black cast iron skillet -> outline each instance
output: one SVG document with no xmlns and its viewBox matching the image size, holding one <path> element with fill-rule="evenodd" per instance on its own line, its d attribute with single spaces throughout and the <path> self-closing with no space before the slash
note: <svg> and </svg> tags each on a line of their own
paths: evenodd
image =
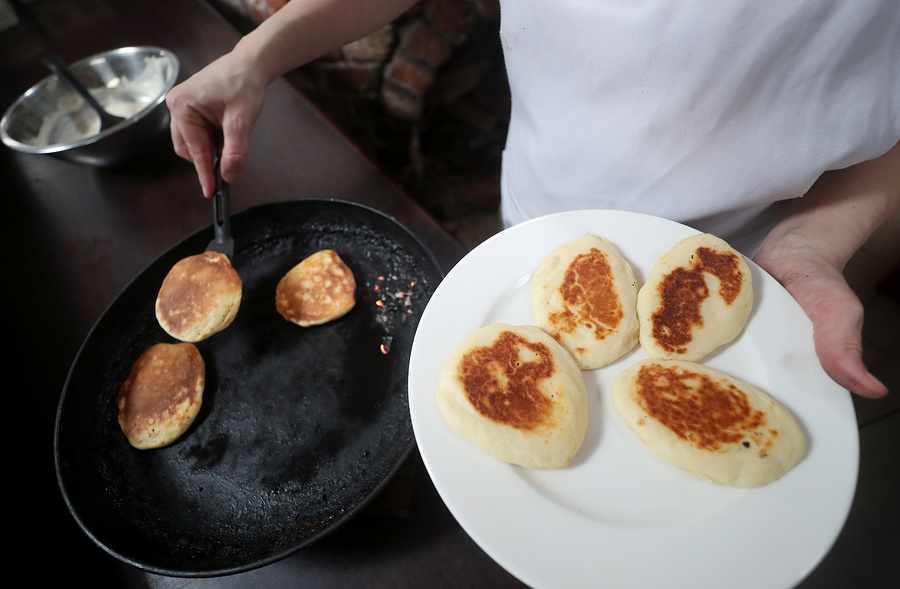
<svg viewBox="0 0 900 589">
<path fill-rule="evenodd" d="M 310 544 L 355 514 L 381 489 L 412 450 L 414 441 L 408 408 L 407 377 L 409 354 L 419 317 L 442 276 L 432 254 L 400 224 L 373 209 L 346 202 L 315 200 L 262 205 L 232 217 L 235 250 L 233 264 L 243 280 L 243 300 L 233 325 L 197 345 L 207 364 L 207 384 L 200 413 L 190 429 L 171 446 L 153 450 L 133 450 L 117 424 L 116 394 L 138 356 L 157 341 L 174 341 L 159 327 L 154 314 L 155 298 L 164 277 L 178 259 L 204 251 L 210 232 L 198 232 L 162 256 L 130 283 L 94 326 L 78 354 L 68 376 L 58 409 L 55 437 L 56 470 L 62 494 L 75 520 L 94 542 L 116 558 L 149 572 L 182 577 L 216 576 L 248 570 L 281 559 Z M 357 306 L 341 319 L 305 329 L 283 320 L 274 307 L 276 282 L 305 256 L 323 248 L 334 248 L 352 270 L 357 282 Z"/>
</svg>

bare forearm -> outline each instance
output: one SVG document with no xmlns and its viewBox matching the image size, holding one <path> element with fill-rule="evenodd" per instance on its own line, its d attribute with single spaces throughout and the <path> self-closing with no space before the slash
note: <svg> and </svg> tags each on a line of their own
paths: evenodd
<svg viewBox="0 0 900 589">
<path fill-rule="evenodd" d="M 282 74 L 321 56 L 347 43 L 365 36 L 393 20 L 414 4 L 417 0 L 292 0 L 243 38 L 234 49 L 233 56 L 255 72 L 266 85 Z"/>
<path fill-rule="evenodd" d="M 760 254 L 776 256 L 794 248 L 811 248 L 837 269 L 841 269 L 855 252 L 881 223 L 900 207 L 900 142 L 882 156 L 844 169 L 825 173 L 803 198 L 799 199 L 771 232 L 760 250 Z"/>
<path fill-rule="evenodd" d="M 178 155 L 194 164 L 204 195 L 211 197 L 215 184 L 210 137 L 213 131 L 221 129 L 223 140 L 220 172 L 228 183 L 236 180 L 247 159 L 251 131 L 262 109 L 267 86 L 281 75 L 347 43 L 360 38 L 391 22 L 414 4 L 414 0 L 292 0 L 240 40 L 232 51 L 216 60 L 170 91 L 166 100 L 172 117 L 170 126 L 174 149 Z"/>
</svg>

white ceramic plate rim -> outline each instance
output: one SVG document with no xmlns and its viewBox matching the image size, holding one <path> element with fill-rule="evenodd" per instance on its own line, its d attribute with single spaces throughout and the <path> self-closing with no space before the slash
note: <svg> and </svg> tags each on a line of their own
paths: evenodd
<svg viewBox="0 0 900 589">
<path fill-rule="evenodd" d="M 758 489 L 737 489 L 707 483 L 656 458 L 640 443 L 615 412 L 607 393 L 617 373 L 646 357 L 639 346 L 611 365 L 583 373 L 589 397 L 589 428 L 583 446 L 568 467 L 551 471 L 530 470 L 496 461 L 453 432 L 442 419 L 434 399 L 441 369 L 455 346 L 474 330 L 490 323 L 533 324 L 530 302 L 531 276 L 541 258 L 558 246 L 589 232 L 608 238 L 631 264 L 640 284 L 657 258 L 679 240 L 698 232 L 686 226 L 653 216 L 619 211 L 587 210 L 554 214 L 517 225 L 489 238 L 460 261 L 437 288 L 421 318 L 411 354 L 409 377 L 410 412 L 419 450 L 437 490 L 458 522 L 483 550 L 508 571 L 532 587 L 728 587 L 749 589 L 791 587 L 800 582 L 826 555 L 845 522 L 855 490 L 859 456 L 858 430 L 850 395 L 825 375 L 814 353 L 811 323 L 787 291 L 751 261 L 756 302 L 743 334 L 702 362 L 771 393 L 796 415 L 807 436 L 808 451 L 802 462 L 780 480 Z"/>
</svg>

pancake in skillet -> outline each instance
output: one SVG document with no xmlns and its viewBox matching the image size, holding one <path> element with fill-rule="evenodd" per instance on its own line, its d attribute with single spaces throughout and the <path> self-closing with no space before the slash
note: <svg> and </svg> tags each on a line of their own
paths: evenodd
<svg viewBox="0 0 900 589">
<path fill-rule="evenodd" d="M 242 298 L 242 281 L 225 254 L 208 251 L 203 253 L 187 257 L 176 263 L 166 276 L 157 295 L 155 313 L 160 326 L 171 336 L 185 342 L 198 342 L 205 339 L 229 326 L 237 314 Z"/>
<path fill-rule="evenodd" d="M 737 487 L 758 487 L 777 480 L 795 466 L 805 454 L 805 437 L 795 418 L 784 406 L 760 389 L 702 365 L 685 361 L 647 359 L 621 373 L 613 383 L 611 395 L 616 410 L 647 448 L 662 459 L 707 481 Z"/>
<path fill-rule="evenodd" d="M 119 391 L 117 401 L 119 410 L 118 422 L 129 443 L 137 449 L 151 449 L 169 445 L 182 435 L 192 424 L 200 409 L 205 385 L 205 364 L 196 346 L 190 343 L 158 343 L 148 349 L 139 357 Z"/>
<path fill-rule="evenodd" d="M 635 306 L 638 287 L 632 268 L 609 240 L 587 233 L 577 240 L 560 246 L 541 260 L 532 282 L 532 305 L 536 325 L 551 335 L 569 351 L 581 369 L 595 369 L 610 363 L 629 351 L 638 343 L 639 327 Z"/>
<path fill-rule="evenodd" d="M 678 359 L 698 362 L 720 346 L 731 341 L 742 331 L 753 305 L 753 290 L 750 269 L 744 257 L 723 240 L 710 234 L 699 234 L 678 242 L 655 263 L 637 296 L 637 311 L 640 323 L 640 344 L 650 358 Z"/>
<path fill-rule="evenodd" d="M 335 251 L 328 249 L 317 252 L 304 259 L 285 274 L 276 287 L 276 309 L 287 320 L 304 327 L 318 325 L 334 320 L 348 313 L 355 305 L 355 296 L 356 284 L 352 272 Z"/>
<path fill-rule="evenodd" d="M 498 323 L 479 328 L 457 346 L 442 370 L 437 395 L 438 408 L 451 429 L 497 460 L 530 468 L 543 469 L 559 468 L 569 463 L 582 444 L 587 426 L 587 398 L 581 372 L 567 351 L 545 332 L 534 326 L 512 326 Z"/>
</svg>

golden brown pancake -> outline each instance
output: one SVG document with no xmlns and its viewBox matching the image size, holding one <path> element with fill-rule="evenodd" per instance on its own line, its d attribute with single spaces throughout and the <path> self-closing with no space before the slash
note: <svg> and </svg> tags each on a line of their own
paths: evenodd
<svg viewBox="0 0 900 589">
<path fill-rule="evenodd" d="M 493 324 L 477 330 L 459 344 L 443 368 L 437 392 L 438 406 L 445 420 L 453 430 L 498 460 L 531 468 L 559 468 L 569 463 L 583 442 L 587 424 L 586 392 L 581 373 L 571 356 L 551 337 L 537 327 Z"/>
<path fill-rule="evenodd" d="M 733 340 L 742 330 L 749 316 L 753 302 L 753 286 L 749 267 L 743 256 L 718 237 L 707 234 L 700 234 L 685 239 L 676 244 L 655 263 L 637 297 L 637 310 L 640 322 L 640 344 L 649 357 L 699 361 L 720 346 Z"/>
<path fill-rule="evenodd" d="M 335 251 L 326 248 L 311 255 L 292 268 L 279 282 L 276 288 L 276 308 L 285 319 L 304 327 L 319 325 L 338 318 L 349 312 L 355 305 L 355 294 L 356 284 L 352 272 Z"/>
<path fill-rule="evenodd" d="M 184 258 L 174 265 L 165 278 L 157 296 L 155 312 L 161 327 L 171 336 L 186 342 L 199 342 L 229 326 L 238 312 L 242 295 L 242 281 L 225 254 L 209 251 Z"/>
<path fill-rule="evenodd" d="M 577 240 L 560 246 L 542 259 L 535 273 L 532 285 L 532 306 L 536 325 L 550 334 L 570 352 L 581 369 L 593 369 L 601 367 L 617 359 L 632 349 L 638 343 L 639 327 L 635 305 L 638 288 L 632 268 L 609 241 L 593 234 L 586 234 Z"/>
<path fill-rule="evenodd" d="M 172 443 L 189 428 L 199 411 L 205 386 L 205 364 L 199 350 L 191 343 L 158 343 L 147 350 L 139 357 L 119 391 L 117 401 L 119 410 L 118 422 L 130 444 L 137 449 L 158 448 Z"/>
<path fill-rule="evenodd" d="M 781 477 L 798 463 L 805 453 L 805 436 L 792 414 L 781 404 L 760 389 L 702 365 L 678 360 L 646 359 L 620 374 L 612 385 L 612 400 L 622 418 L 652 452 L 668 462 L 711 482 L 738 487 L 755 487 L 767 484 Z"/>
</svg>

